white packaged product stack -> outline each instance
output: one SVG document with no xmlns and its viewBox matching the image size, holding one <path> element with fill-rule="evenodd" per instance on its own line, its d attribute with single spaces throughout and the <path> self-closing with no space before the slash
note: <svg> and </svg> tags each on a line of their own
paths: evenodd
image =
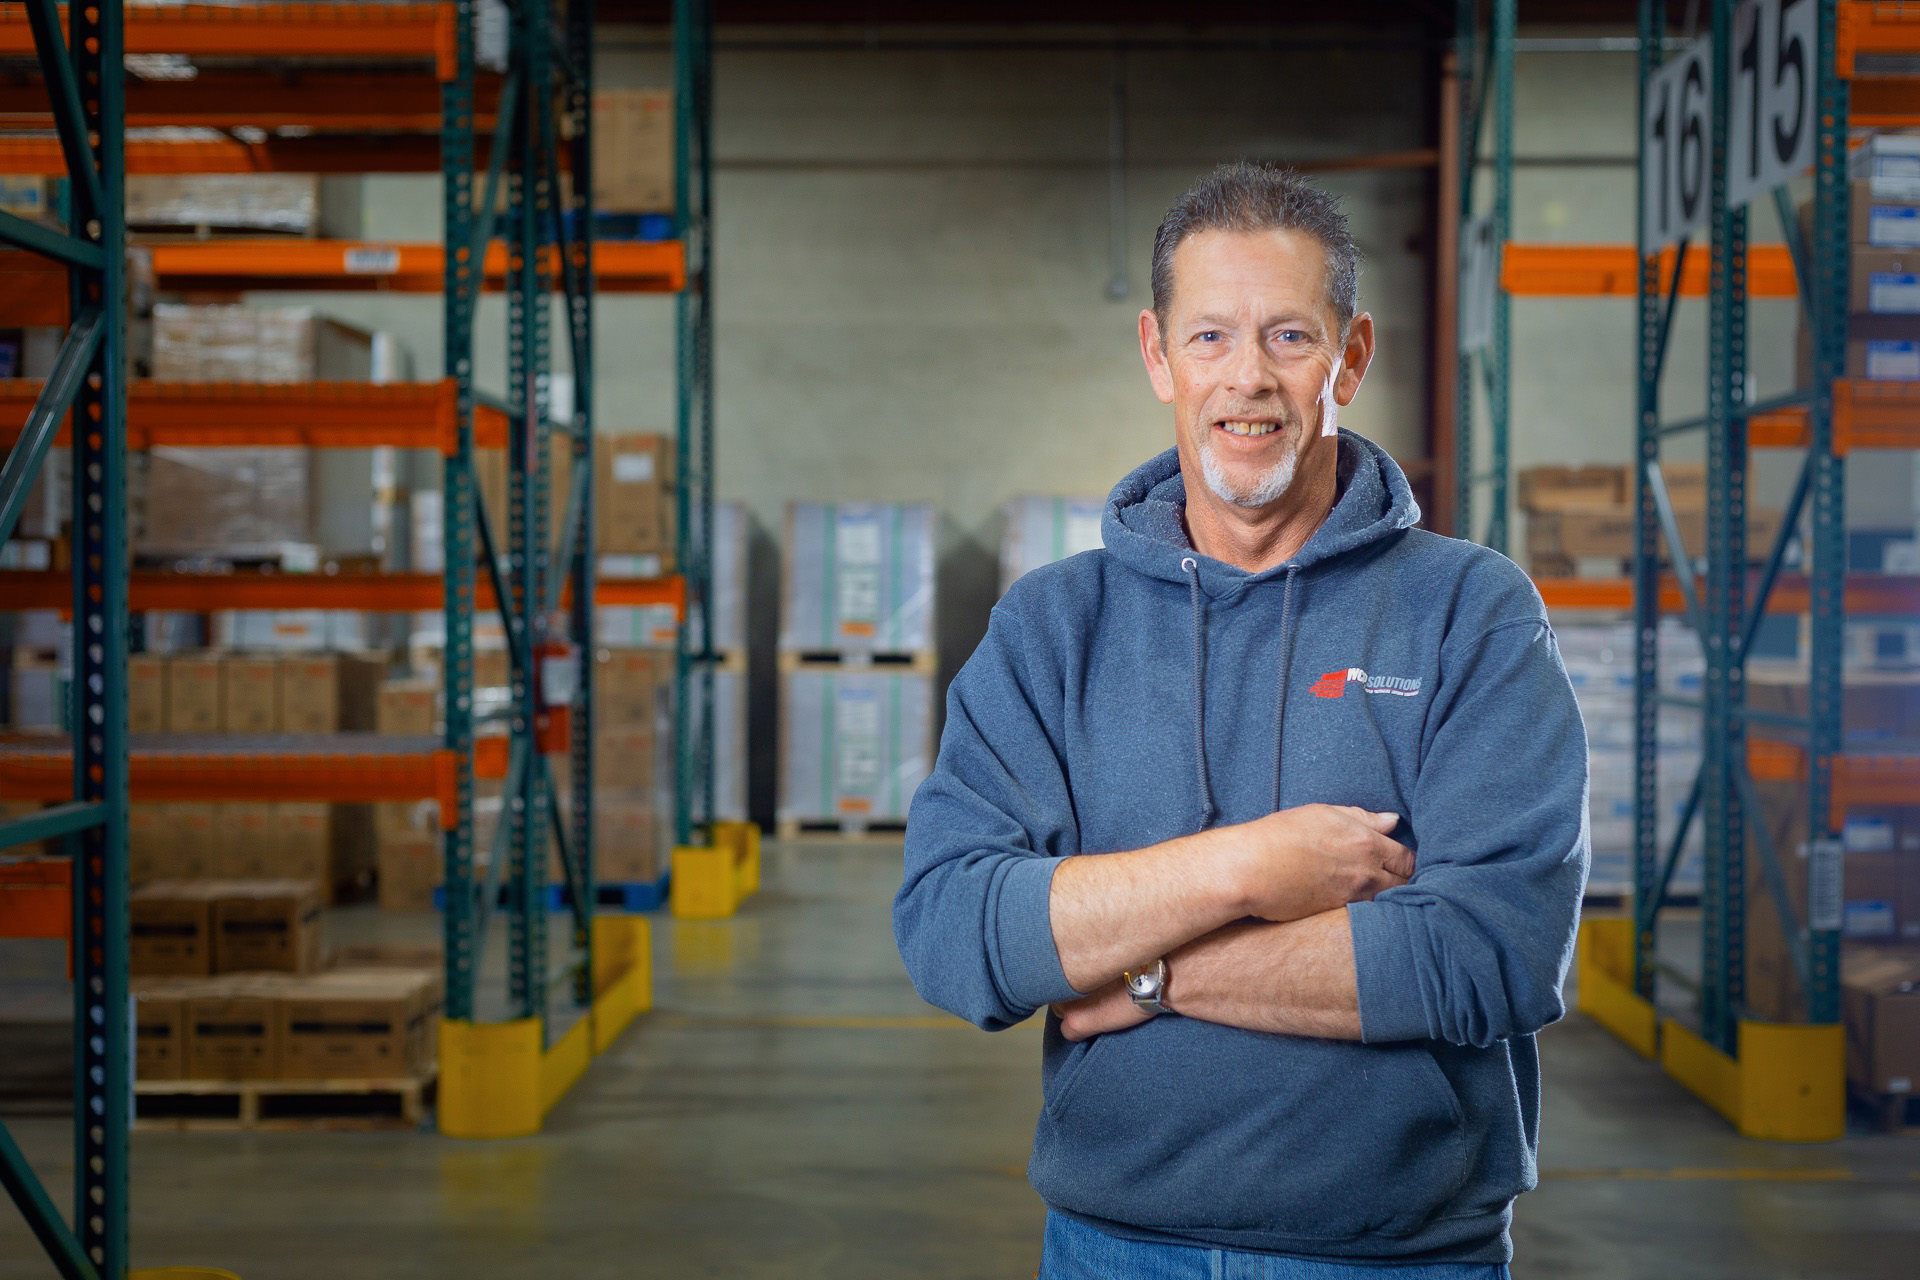
<svg viewBox="0 0 1920 1280">
<path fill-rule="evenodd" d="M 1086 551 L 1102 548 L 1101 520 L 1106 500 L 1095 497 L 1057 497 L 1029 495 L 1012 499 L 1003 506 L 1003 532 L 1000 558 L 1002 595 L 1023 574 L 1043 565 Z"/>
<path fill-rule="evenodd" d="M 935 516 L 928 505 L 793 503 L 788 510 L 781 651 L 792 653 L 896 653 L 932 651 L 935 643 L 934 612 Z"/>
<path fill-rule="evenodd" d="M 1634 754 L 1634 634 L 1631 622 L 1560 621 L 1555 623 L 1555 635 L 1588 732 L 1590 769 L 1589 816 L 1593 858 L 1588 893 L 1596 897 L 1631 893 L 1633 885 L 1635 781 Z M 1702 758 L 1699 714 L 1683 708 L 1662 707 L 1657 726 L 1658 845 L 1662 859 L 1672 839 Z M 1675 619 L 1663 620 L 1658 641 L 1661 692 L 1697 698 L 1705 666 L 1696 636 Z M 1698 893 L 1701 883 L 1701 830 L 1697 814 L 1670 891 L 1684 895 Z"/>
<path fill-rule="evenodd" d="M 714 818 L 724 821 L 747 821 L 747 676 L 744 670 L 721 670 L 714 673 L 713 716 Z"/>
<path fill-rule="evenodd" d="M 782 676 L 782 739 L 779 814 L 783 839 L 804 833 L 809 827 L 857 831 L 874 825 L 897 829 L 905 820 L 914 792 L 929 773 L 933 755 L 933 680 L 923 673 L 844 668 L 791 670 Z"/>
</svg>

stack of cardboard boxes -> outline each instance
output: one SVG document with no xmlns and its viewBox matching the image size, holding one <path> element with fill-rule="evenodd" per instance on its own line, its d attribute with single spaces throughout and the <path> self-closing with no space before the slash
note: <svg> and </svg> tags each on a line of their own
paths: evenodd
<svg viewBox="0 0 1920 1280">
<path fill-rule="evenodd" d="M 431 1071 L 442 987 L 437 958 L 410 957 L 405 964 L 348 953 L 323 973 L 319 888 L 309 881 L 229 881 L 225 882 L 164 882 L 136 892 L 131 902 L 136 1076 L 139 1080 L 366 1080 L 416 1077 Z"/>
<path fill-rule="evenodd" d="M 129 723 L 135 733 L 204 734 L 325 734 L 372 729 L 375 695 L 386 659 L 370 654 L 286 655 L 186 653 L 133 655 L 129 661 Z M 372 879 L 372 812 L 365 806 L 292 802 L 133 804 L 130 808 L 130 874 L 135 885 L 157 880 L 289 876 L 318 883 L 328 902 L 364 889 Z"/>
<path fill-rule="evenodd" d="M 1850 155 L 1850 271 L 1845 376 L 1874 380 L 1920 380 L 1920 135 L 1878 133 Z M 1813 382 L 1812 337 L 1802 316 L 1798 353 L 1798 385 L 1809 386 Z M 1802 233 L 1811 227 L 1811 202 L 1800 207 Z"/>
<path fill-rule="evenodd" d="M 1637 521 L 1632 472 L 1628 467 L 1606 465 L 1548 466 L 1525 467 L 1518 472 L 1518 505 L 1527 518 L 1526 544 L 1530 571 L 1541 577 L 1616 576 L 1629 569 L 1634 553 L 1634 532 Z M 1668 462 L 1661 469 L 1688 555 L 1696 559 L 1705 553 L 1706 479 L 1704 464 Z M 1747 556 L 1753 560 L 1764 559 L 1780 526 L 1781 512 L 1748 505 L 1746 528 Z M 1658 551 L 1663 562 L 1671 559 L 1662 534 Z"/>
</svg>

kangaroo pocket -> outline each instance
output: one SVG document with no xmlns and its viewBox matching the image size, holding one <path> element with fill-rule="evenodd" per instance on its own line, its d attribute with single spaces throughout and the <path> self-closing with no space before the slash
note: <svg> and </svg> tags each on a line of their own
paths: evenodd
<svg viewBox="0 0 1920 1280">
<path fill-rule="evenodd" d="M 1471 1172 L 1462 1108 L 1453 1087 L 1424 1043 L 1380 1045 L 1265 1035 L 1173 1016 L 1073 1047 L 1049 1033 L 1045 1109 L 1039 1123 L 1032 1172 L 1035 1187 L 1052 1206 L 1143 1228 L 1258 1232 L 1312 1241 L 1413 1233 L 1445 1209 Z"/>
</svg>

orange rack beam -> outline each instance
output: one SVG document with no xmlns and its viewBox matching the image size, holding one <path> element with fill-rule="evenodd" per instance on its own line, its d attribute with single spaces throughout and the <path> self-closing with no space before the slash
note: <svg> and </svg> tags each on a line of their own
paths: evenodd
<svg viewBox="0 0 1920 1280">
<path fill-rule="evenodd" d="M 14 861 L 0 861 L 0 938 L 33 939 L 65 939 L 70 936 L 72 921 L 72 863 L 66 858 L 32 858 Z M 69 762 L 68 773 L 70 789 L 71 766 Z"/>
<path fill-rule="evenodd" d="M 1860 55 L 1920 56 L 1920 5 L 1872 0 L 1843 0 L 1837 7 L 1836 48 L 1837 71 L 1842 78 L 1852 79 L 1857 75 Z"/>
<path fill-rule="evenodd" d="M 1638 255 L 1635 247 L 1615 245 L 1547 245 L 1507 242 L 1503 253 L 1502 288 L 1511 295 L 1545 297 L 1636 297 L 1638 282 Z M 1789 253 L 1784 245 L 1757 245 L 1748 250 L 1748 294 L 1753 297 L 1797 297 L 1797 285 Z M 1699 250 L 1688 254 L 1681 282 L 1683 296 L 1706 296 L 1709 271 L 1708 254 Z M 1663 290 L 1671 284 L 1676 251 L 1670 247 L 1661 254 L 1660 282 Z"/>
<path fill-rule="evenodd" d="M 1633 608 L 1633 584 L 1628 578 L 1538 578 L 1534 582 L 1548 608 L 1627 610 Z M 1848 612 L 1861 615 L 1920 613 L 1920 578 L 1861 574 L 1848 577 L 1844 602 Z M 1768 598 L 1769 614 L 1800 614 L 1809 611 L 1811 591 L 1806 576 L 1782 574 Z M 1685 607 L 1677 582 L 1669 575 L 1662 580 L 1661 611 L 1679 614 Z"/>
<path fill-rule="evenodd" d="M 435 739 L 402 739 L 367 733 L 289 737 L 197 737 L 186 735 L 133 735 L 130 750 L 130 795 L 136 801 L 235 802 L 271 799 L 331 803 L 374 803 L 443 797 L 449 793 L 442 779 L 452 760 Z M 61 801 L 71 798 L 73 764 L 70 745 L 64 738 L 0 743 L 0 799 Z"/>
<path fill-rule="evenodd" d="M 1850 87 L 1848 122 L 1854 127 L 1882 129 L 1920 127 L 1920 78 L 1854 79 Z"/>
<path fill-rule="evenodd" d="M 126 173 L 137 176 L 275 173 L 413 173 L 438 172 L 440 159 L 438 134 L 399 132 L 383 134 L 357 132 L 270 136 L 252 143 L 235 137 L 168 140 L 131 138 L 125 148 Z M 66 173 L 64 158 L 53 136 L 0 138 L 0 173 L 60 177 Z M 479 163 L 486 163 L 485 140 L 479 145 Z"/>
<path fill-rule="evenodd" d="M 1848 378 L 1834 383 L 1833 449 L 1842 456 L 1858 449 L 1920 450 L 1920 384 Z M 1749 419 L 1749 444 L 1755 447 L 1806 447 L 1810 442 L 1809 411 L 1802 405 L 1755 415 Z"/>
<path fill-rule="evenodd" d="M 129 610 L 133 612 L 155 611 L 208 612 L 227 610 L 330 609 L 393 613 L 435 611 L 443 606 L 443 577 L 428 573 L 379 573 L 304 574 L 282 573 L 186 574 L 144 571 L 131 574 Z M 70 610 L 72 599 L 71 575 L 58 571 L 0 570 L 0 608 Z M 684 578 L 606 580 L 597 585 L 595 599 L 601 605 L 671 605 L 684 617 L 686 593 Z M 475 608 L 491 608 L 496 604 L 485 574 L 476 579 Z"/>
<path fill-rule="evenodd" d="M 1920 802 L 1920 755 L 1847 752 L 1833 759 L 1830 820 L 1834 827 L 1842 825 L 1847 810 L 1860 805 L 1912 805 Z M 1804 745 L 1751 735 L 1748 744 L 1748 770 L 1757 781 L 1804 782 L 1808 779 L 1810 754 Z"/>
<path fill-rule="evenodd" d="M 454 5 L 441 3 L 260 3 L 227 5 L 127 6 L 123 39 L 128 54 L 172 54 L 193 57 L 273 57 L 290 59 L 431 60 L 440 81 L 454 78 L 457 58 Z M 33 57 L 35 50 L 24 6 L 0 3 L 0 56 Z M 65 6 L 61 6 L 61 28 L 66 29 Z"/>
<path fill-rule="evenodd" d="M 449 456 L 457 450 L 455 381 L 447 379 L 420 383 L 374 384 L 331 382 L 287 384 L 133 382 L 128 395 L 128 446 L 137 450 L 156 446 L 285 446 L 319 448 L 365 448 L 383 446 L 437 450 Z M 36 380 L 0 380 L 0 445 L 10 446 L 18 437 L 42 384 Z M 507 441 L 507 416 L 493 407 L 475 406 L 473 436 L 476 447 L 503 448 Z"/>
</svg>

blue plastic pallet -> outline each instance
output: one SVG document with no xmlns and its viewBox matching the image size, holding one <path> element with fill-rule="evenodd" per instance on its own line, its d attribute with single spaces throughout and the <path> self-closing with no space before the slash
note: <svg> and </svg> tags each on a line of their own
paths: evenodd
<svg viewBox="0 0 1920 1280">
<path fill-rule="evenodd" d="M 674 215 L 662 213 L 615 213 L 601 212 L 594 215 L 595 240 L 656 242 L 674 239 L 676 229 Z M 569 210 L 564 216 L 564 226 L 570 239 L 574 236 L 577 225 L 577 215 Z"/>
<path fill-rule="evenodd" d="M 666 903 L 670 887 L 670 873 L 663 873 L 657 880 L 649 882 L 600 883 L 595 886 L 596 906 L 632 913 L 656 910 Z M 571 909 L 570 888 L 564 884 L 548 884 L 543 888 L 549 912 L 558 912 Z M 501 884 L 496 904 L 501 909 L 509 908 L 511 885 Z M 444 886 L 434 888 L 433 905 L 435 910 L 445 910 Z"/>
</svg>

